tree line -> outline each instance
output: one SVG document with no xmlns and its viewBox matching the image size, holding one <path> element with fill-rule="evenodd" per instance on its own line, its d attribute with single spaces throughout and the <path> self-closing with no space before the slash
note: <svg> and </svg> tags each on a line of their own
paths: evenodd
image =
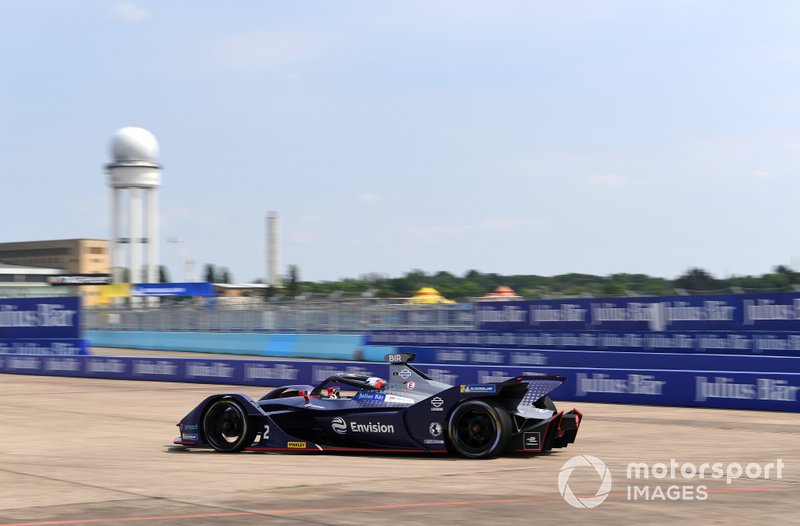
<svg viewBox="0 0 800 526">
<path fill-rule="evenodd" d="M 355 278 L 317 282 L 301 280 L 298 266 L 290 265 L 281 288 L 267 290 L 266 295 L 299 296 L 313 294 L 327 295 L 335 297 L 340 295 L 385 298 L 409 298 L 422 287 L 434 287 L 446 298 L 462 301 L 482 296 L 500 286 L 507 286 L 526 299 L 539 299 L 588 296 L 601 297 L 640 296 L 667 296 L 685 294 L 719 294 L 800 290 L 800 273 L 782 265 L 774 267 L 773 271 L 759 276 L 737 276 L 717 278 L 702 268 L 691 268 L 673 280 L 641 274 L 618 273 L 605 276 L 571 273 L 553 276 L 523 275 L 504 275 L 470 270 L 459 276 L 446 271 L 431 273 L 414 269 L 397 278 L 379 274 L 368 274 Z"/>
</svg>

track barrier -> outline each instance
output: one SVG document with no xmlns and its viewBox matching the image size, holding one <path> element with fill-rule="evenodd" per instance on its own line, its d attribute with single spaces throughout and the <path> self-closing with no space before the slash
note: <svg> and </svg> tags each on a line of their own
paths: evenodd
<svg viewBox="0 0 800 526">
<path fill-rule="evenodd" d="M 800 412 L 800 373 L 684 370 L 634 370 L 607 368 L 487 366 L 466 365 L 417 364 L 419 368 L 433 379 L 455 385 L 494 382 L 525 374 L 559 374 L 566 378 L 565 384 L 553 392 L 553 399 L 562 400 L 672 406 L 683 406 Z M 260 386 L 276 386 L 284 384 L 315 384 L 331 375 L 343 372 L 361 373 L 386 377 L 388 364 L 373 362 L 270 360 L 70 356 L 0 355 L 0 373 L 59 376 Z"/>
</svg>

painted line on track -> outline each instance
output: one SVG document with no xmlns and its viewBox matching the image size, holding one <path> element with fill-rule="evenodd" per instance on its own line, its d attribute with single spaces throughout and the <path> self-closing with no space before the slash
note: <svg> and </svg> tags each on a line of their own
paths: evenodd
<svg viewBox="0 0 800 526">
<path fill-rule="evenodd" d="M 249 516 L 254 517 L 261 516 L 268 517 L 273 516 L 337 512 L 438 507 L 469 506 L 489 504 L 507 504 L 531 502 L 562 501 L 564 497 L 558 496 L 528 497 L 447 501 L 412 503 L 399 503 L 332 507 L 326 508 L 294 508 L 265 510 L 261 512 L 236 511 L 185 515 L 122 517 L 25 522 L 2 523 L 0 526 L 60 526 L 89 524 L 105 522 L 152 522 L 172 520 L 218 518 Z M 709 489 L 705 491 L 710 494 L 745 493 L 782 491 L 788 488 L 751 487 L 753 488 L 739 488 Z M 627 493 L 609 493 L 607 497 L 627 497 Z M 592 495 L 580 498 L 588 498 L 596 496 Z"/>
</svg>

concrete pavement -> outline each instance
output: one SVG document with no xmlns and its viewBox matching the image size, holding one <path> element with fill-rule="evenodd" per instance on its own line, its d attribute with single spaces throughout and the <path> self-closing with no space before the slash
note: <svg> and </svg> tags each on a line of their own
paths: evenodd
<svg viewBox="0 0 800 526">
<path fill-rule="evenodd" d="M 0 525 L 34 524 L 117 525 L 132 523 L 161 525 L 298 524 L 363 524 L 498 523 L 531 524 L 547 520 L 596 524 L 740 523 L 797 523 L 795 502 L 800 480 L 800 418 L 797 414 L 593 404 L 575 404 L 587 415 L 575 444 L 546 456 L 479 461 L 411 455 L 221 454 L 205 451 L 186 451 L 172 447 L 177 421 L 206 395 L 230 390 L 261 396 L 263 389 L 204 385 L 7 375 L 0 375 Z M 728 484 L 722 479 L 676 478 L 627 480 L 628 463 L 668 464 L 672 458 L 680 465 L 710 463 L 754 465 L 783 462 L 782 478 L 737 479 Z M 565 462 L 578 455 L 592 455 L 606 463 L 613 481 L 606 501 L 592 509 L 576 509 L 563 501 L 557 480 Z M 573 470 L 566 483 L 578 498 L 596 496 L 601 478 L 595 470 L 584 465 Z M 671 487 L 690 486 L 675 500 L 669 497 L 650 499 L 660 488 L 668 493 Z M 648 500 L 630 500 L 629 486 L 648 487 Z M 705 486 L 705 499 L 699 499 L 698 486 Z"/>
</svg>

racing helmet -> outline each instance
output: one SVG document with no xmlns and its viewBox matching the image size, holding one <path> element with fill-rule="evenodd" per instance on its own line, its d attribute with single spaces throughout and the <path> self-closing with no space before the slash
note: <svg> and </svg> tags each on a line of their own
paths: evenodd
<svg viewBox="0 0 800 526">
<path fill-rule="evenodd" d="M 386 386 L 387 382 L 383 379 L 379 377 L 372 376 L 367 378 L 366 383 L 369 385 L 378 389 L 380 389 Z"/>
</svg>

